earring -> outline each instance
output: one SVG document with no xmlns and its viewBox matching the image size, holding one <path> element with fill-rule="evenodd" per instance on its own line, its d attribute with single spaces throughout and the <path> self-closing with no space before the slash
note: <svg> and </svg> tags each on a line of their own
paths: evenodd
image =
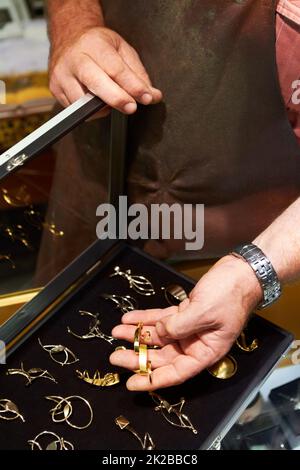
<svg viewBox="0 0 300 470">
<path fill-rule="evenodd" d="M 33 439 L 28 441 L 29 445 L 31 446 L 31 450 L 35 450 L 37 447 L 37 450 L 44 450 L 38 440 L 40 438 L 43 436 L 50 436 L 55 438 L 55 440 L 50 442 L 46 447 L 45 450 L 74 450 L 74 448 L 73 444 L 63 438 L 58 436 L 58 435 L 53 432 L 48 431 L 44 431 L 39 434 Z"/>
<path fill-rule="evenodd" d="M 79 361 L 79 360 L 72 351 L 68 348 L 62 345 L 43 345 L 41 342 L 40 338 L 38 338 L 38 341 L 41 347 L 47 352 L 48 352 L 52 360 L 57 363 L 61 365 L 61 366 L 70 365 Z M 62 352 L 65 356 L 65 357 L 64 361 L 60 361 L 55 358 L 55 354 L 61 354 Z"/>
<path fill-rule="evenodd" d="M 11 269 L 15 269 L 16 267 L 16 266 L 11 257 L 11 255 L 0 255 L 0 261 L 6 262 L 10 264 Z"/>
<path fill-rule="evenodd" d="M 141 295 L 148 296 L 155 295 L 155 291 L 153 285 L 150 280 L 149 280 L 143 276 L 139 275 L 133 275 L 131 274 L 131 270 L 129 269 L 124 272 L 121 271 L 119 266 L 114 267 L 114 273 L 111 274 L 110 277 L 120 276 L 127 280 L 129 284 L 129 288 L 132 288 L 133 290 Z"/>
<path fill-rule="evenodd" d="M 8 375 L 21 375 L 25 377 L 26 377 L 27 381 L 26 386 L 30 385 L 33 382 L 38 379 L 44 378 L 54 382 L 57 384 L 57 382 L 53 376 L 46 370 L 45 370 L 38 368 L 34 368 L 30 369 L 27 371 L 24 370 L 23 363 L 21 363 L 21 368 L 19 369 L 10 369 L 5 373 Z"/>
<path fill-rule="evenodd" d="M 27 249 L 31 251 L 33 248 L 29 240 L 29 236 L 22 225 L 20 224 L 16 224 L 18 225 L 4 226 L 1 227 L 4 235 L 9 238 L 12 242 L 19 242 Z"/>
<path fill-rule="evenodd" d="M 151 436 L 147 431 L 142 439 L 135 430 L 130 424 L 129 420 L 123 416 L 122 415 L 115 419 L 116 426 L 117 425 L 122 430 L 126 430 L 130 432 L 140 443 L 143 449 L 146 450 L 151 450 L 155 449 L 155 445 Z"/>
<path fill-rule="evenodd" d="M 237 363 L 235 359 L 231 356 L 227 355 L 212 366 L 210 366 L 207 370 L 210 374 L 217 378 L 222 379 L 228 379 L 235 375 L 237 371 Z"/>
<path fill-rule="evenodd" d="M 52 421 L 56 423 L 65 422 L 70 426 L 76 429 L 80 430 L 88 428 L 91 424 L 93 420 L 93 412 L 92 408 L 90 404 L 87 400 L 80 396 L 70 396 L 65 398 L 58 396 L 47 396 L 46 399 L 53 401 L 57 404 L 50 411 L 52 417 Z M 73 407 L 71 401 L 73 400 L 79 400 L 83 402 L 87 407 L 89 411 L 90 416 L 87 424 L 80 426 L 74 424 L 69 421 L 73 413 Z"/>
<path fill-rule="evenodd" d="M 183 301 L 188 298 L 188 296 L 186 292 L 183 288 L 182 286 L 175 284 L 171 284 L 165 288 L 163 287 L 165 298 L 170 305 L 178 305 Z"/>
<path fill-rule="evenodd" d="M 126 313 L 130 311 L 135 310 L 138 308 L 138 304 L 136 300 L 131 296 L 128 295 L 124 296 L 117 295 L 113 294 L 102 294 L 99 296 L 106 300 L 110 300 L 116 304 L 117 308 L 121 310 L 122 313 Z"/>
<path fill-rule="evenodd" d="M 119 383 L 120 382 L 120 378 L 118 373 L 109 373 L 105 374 L 103 378 L 101 378 L 101 374 L 97 369 L 92 378 L 89 375 L 88 371 L 80 372 L 79 370 L 75 370 L 78 377 L 87 383 L 99 387 L 107 387 L 115 385 Z"/>
<path fill-rule="evenodd" d="M 54 237 L 62 237 L 64 236 L 64 232 L 56 227 L 55 223 L 51 222 L 52 223 L 45 222 L 40 212 L 35 210 L 33 206 L 32 206 L 24 212 L 25 219 L 26 219 L 28 223 L 35 227 L 39 230 L 45 229 L 49 231 Z"/>
<path fill-rule="evenodd" d="M 238 338 L 236 340 L 236 344 L 238 347 L 240 349 L 245 352 L 251 352 L 257 349 L 258 347 L 258 340 L 256 339 L 253 340 L 250 345 L 247 345 L 247 342 L 245 332 L 242 332 Z"/>
<path fill-rule="evenodd" d="M 9 192 L 6 188 L 2 188 L 1 190 L 3 199 L 9 206 L 16 207 L 23 207 L 29 205 L 31 202 L 31 197 L 26 186 L 27 185 L 20 185 L 22 186 L 18 187 L 16 191 L 14 191 L 14 194 Z"/>
<path fill-rule="evenodd" d="M 172 405 L 158 394 L 153 392 L 149 392 L 149 394 L 156 405 L 155 410 L 160 412 L 167 422 L 176 427 L 178 427 L 191 430 L 195 435 L 199 432 L 194 428 L 189 418 L 182 412 L 182 410 L 186 402 L 184 398 L 181 398 L 179 402 Z M 173 414 L 175 419 L 177 418 L 178 422 L 174 421 L 169 417 Z"/>
<path fill-rule="evenodd" d="M 19 418 L 20 419 L 24 422 L 26 421 L 19 411 L 17 405 L 10 400 L 6 399 L 0 399 L 0 419 L 11 421 Z"/>
<path fill-rule="evenodd" d="M 67 328 L 68 333 L 79 339 L 84 340 L 86 340 L 96 338 L 102 339 L 111 344 L 115 341 L 115 340 L 116 339 L 109 335 L 104 334 L 99 328 L 100 324 L 99 315 L 98 313 L 94 314 L 91 313 L 86 311 L 79 311 L 80 315 L 83 316 L 88 316 L 93 318 L 92 322 L 90 323 L 88 332 L 86 334 L 80 335 L 79 335 L 75 333 L 68 327 Z"/>
</svg>

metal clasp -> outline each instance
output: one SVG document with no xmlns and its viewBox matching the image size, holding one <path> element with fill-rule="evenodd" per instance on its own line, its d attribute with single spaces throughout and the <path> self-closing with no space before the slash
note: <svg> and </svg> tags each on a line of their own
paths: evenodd
<svg viewBox="0 0 300 470">
<path fill-rule="evenodd" d="M 29 156 L 25 154 L 22 154 L 12 158 L 7 164 L 6 168 L 9 172 L 18 167 L 23 165 L 25 161 L 29 158 Z"/>
</svg>

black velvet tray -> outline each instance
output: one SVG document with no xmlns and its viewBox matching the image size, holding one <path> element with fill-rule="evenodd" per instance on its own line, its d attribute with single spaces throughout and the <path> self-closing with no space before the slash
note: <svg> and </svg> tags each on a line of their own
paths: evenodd
<svg viewBox="0 0 300 470">
<path fill-rule="evenodd" d="M 85 331 L 88 320 L 79 316 L 79 309 L 101 314 L 101 329 L 109 335 L 113 326 L 119 323 L 122 314 L 111 302 L 101 299 L 100 293 L 132 294 L 138 301 L 140 308 L 161 307 L 168 306 L 160 287 L 173 283 L 179 283 L 189 291 L 193 288 L 193 282 L 174 271 L 168 266 L 153 259 L 138 249 L 125 245 L 95 275 L 89 282 L 82 287 L 43 325 L 28 338 L 8 359 L 7 365 L 0 368 L 0 398 L 6 398 L 15 402 L 26 419 L 25 424 L 19 420 L 8 422 L 0 420 L 0 449 L 29 449 L 28 441 L 44 430 L 52 431 L 72 442 L 76 449 L 129 449 L 140 449 L 139 443 L 126 431 L 121 431 L 113 421 L 121 414 L 128 418 L 139 434 L 150 433 L 158 449 L 189 449 L 208 448 L 241 411 L 286 350 L 292 340 L 291 335 L 258 316 L 252 318 L 248 327 L 249 335 L 257 337 L 261 346 L 252 353 L 244 353 L 235 347 L 231 352 L 238 364 L 238 372 L 230 380 L 220 380 L 213 377 L 206 371 L 180 386 L 158 392 L 172 403 L 177 401 L 183 396 L 187 400 L 185 411 L 199 432 L 196 436 L 189 430 L 175 428 L 166 422 L 160 414 L 154 411 L 154 405 L 148 393 L 135 393 L 127 391 L 125 383 L 129 374 L 110 365 L 107 359 L 114 348 L 123 343 L 116 341 L 113 346 L 100 339 L 82 341 L 67 334 L 67 325 L 77 332 Z M 64 396 L 80 395 L 89 401 L 94 411 L 94 421 L 88 429 L 82 430 L 71 429 L 66 423 L 54 424 L 49 411 L 53 404 L 44 398 L 47 394 Z M 144 275 L 152 281 L 157 292 L 154 297 L 144 297 L 130 290 L 126 281 L 120 277 L 108 278 L 117 264 L 124 270 L 130 268 L 133 274 Z M 121 383 L 111 388 L 98 389 L 78 379 L 75 373 L 75 369 L 88 370 L 92 375 L 97 368 L 102 373 L 110 371 L 121 372 Z M 80 359 L 78 363 L 63 367 L 53 362 L 45 351 L 38 345 L 38 337 L 45 344 L 62 344 L 70 348 Z M 19 367 L 22 361 L 26 370 L 35 367 L 46 369 L 57 379 L 58 384 L 43 380 L 39 380 L 25 388 L 25 377 L 5 375 L 7 368 Z M 74 406 L 76 423 L 84 418 Z"/>
</svg>

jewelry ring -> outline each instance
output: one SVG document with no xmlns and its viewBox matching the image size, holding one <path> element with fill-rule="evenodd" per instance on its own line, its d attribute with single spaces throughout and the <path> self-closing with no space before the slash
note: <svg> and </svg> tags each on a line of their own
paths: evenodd
<svg viewBox="0 0 300 470">
<path fill-rule="evenodd" d="M 138 354 L 139 352 L 140 345 L 140 341 L 142 333 L 143 324 L 141 321 L 138 325 L 138 326 L 135 331 L 134 338 L 134 352 Z"/>
</svg>

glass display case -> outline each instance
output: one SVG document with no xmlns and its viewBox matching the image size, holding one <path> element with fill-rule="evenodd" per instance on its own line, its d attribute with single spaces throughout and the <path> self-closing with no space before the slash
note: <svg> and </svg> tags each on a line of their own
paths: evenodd
<svg viewBox="0 0 300 470">
<path fill-rule="evenodd" d="M 22 141 L 0 156 L 0 289 L 0 339 L 6 346 L 6 364 L 0 365 L 0 412 L 14 418 L 10 421 L 0 420 L 0 449 L 29 449 L 35 436 L 47 430 L 61 436 L 76 449 L 137 449 L 141 447 L 163 449 L 256 449 L 275 448 L 286 449 L 296 447 L 299 424 L 297 366 L 289 366 L 273 371 L 294 340 L 291 334 L 257 315 L 252 316 L 240 344 L 236 343 L 224 361 L 178 387 L 157 391 L 158 396 L 129 392 L 124 385 L 129 375 L 125 370 L 111 366 L 108 359 L 115 347 L 130 347 L 110 337 L 112 328 L 119 323 L 124 309 L 162 307 L 169 305 L 165 292 L 169 285 L 180 285 L 187 294 L 193 289 L 194 282 L 166 264 L 151 257 L 138 247 L 123 241 L 96 237 L 97 208 L 101 203 L 110 202 L 114 204 L 124 190 L 124 174 L 126 150 L 126 119 L 116 112 L 103 119 L 85 121 L 105 105 L 97 98 L 87 94 L 83 99 L 66 109 Z M 78 397 L 84 398 L 74 420 L 87 425 L 81 429 L 67 423 L 73 419 L 70 402 L 63 398 Z M 127 270 L 131 271 L 130 276 L 143 276 L 143 283 L 152 288 L 150 296 L 130 284 Z M 120 430 L 128 428 L 129 422 L 145 439 L 136 439 Z M 168 419 L 170 411 L 178 421 L 175 427 Z M 124 300 L 118 303 L 116 296 Z"/>
</svg>

